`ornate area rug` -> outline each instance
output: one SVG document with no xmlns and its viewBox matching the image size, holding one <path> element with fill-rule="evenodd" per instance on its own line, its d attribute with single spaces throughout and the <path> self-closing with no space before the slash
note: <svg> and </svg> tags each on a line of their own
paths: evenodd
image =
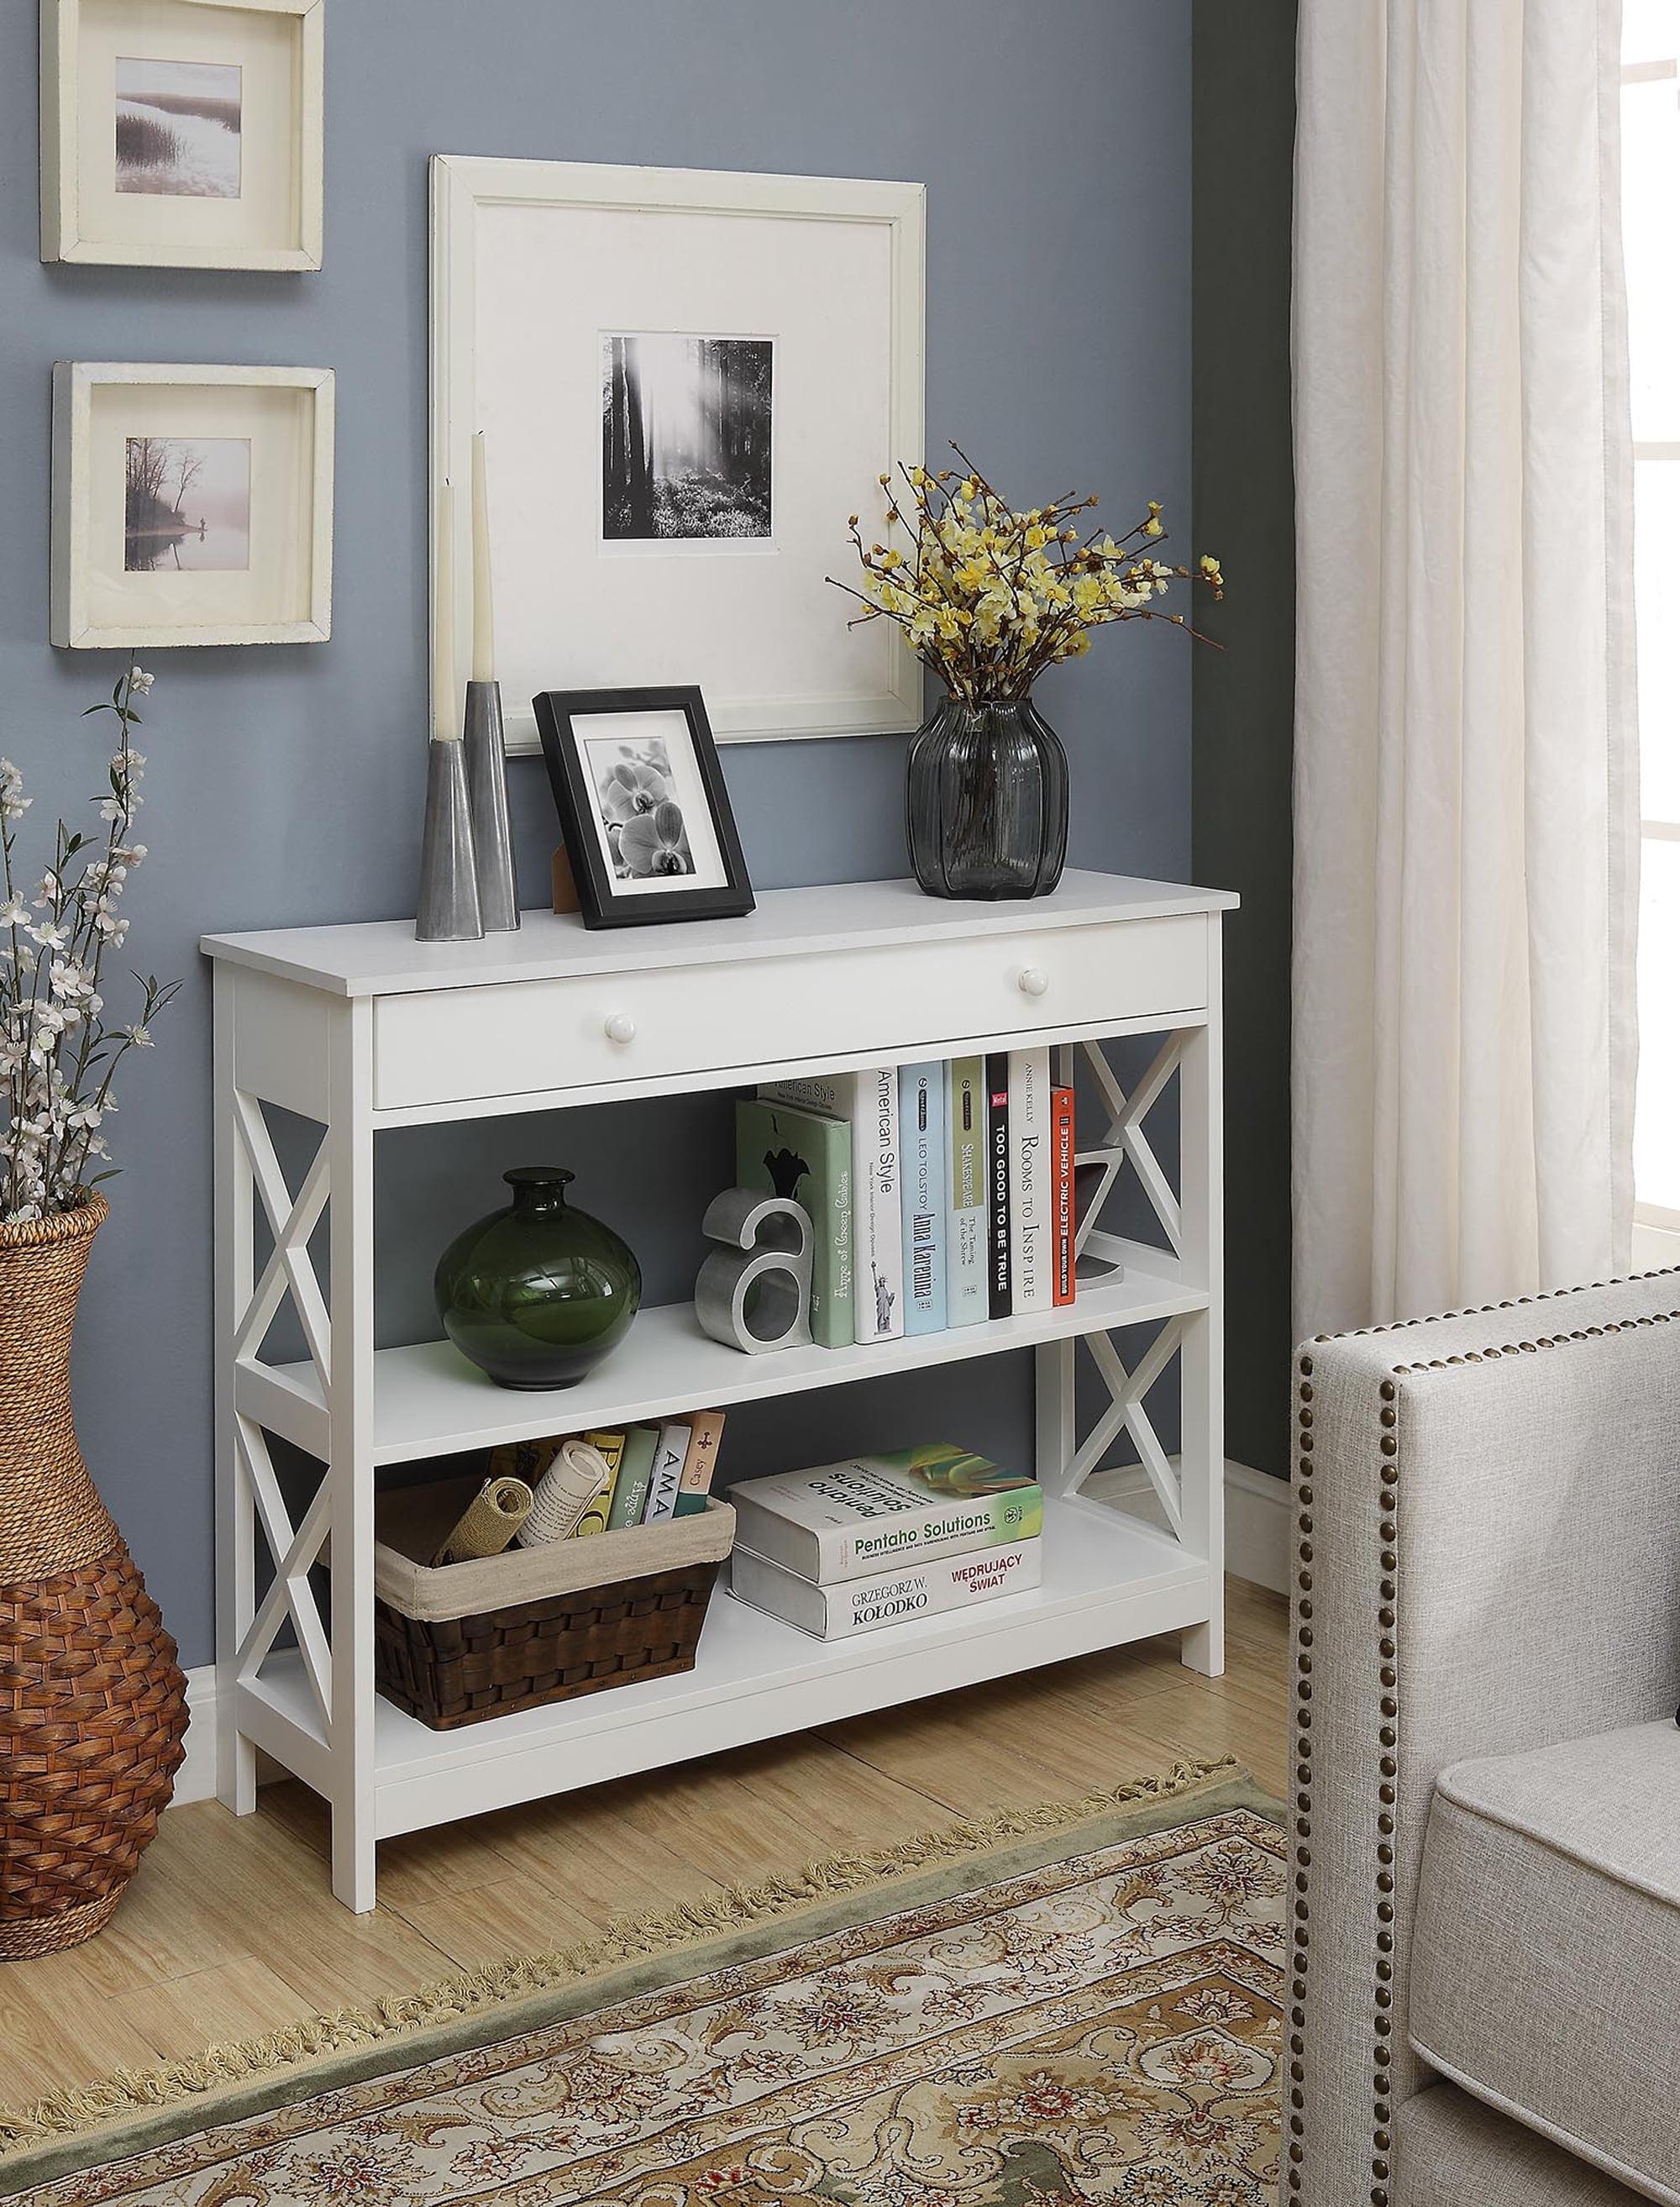
<svg viewBox="0 0 1680 2207">
<path fill-rule="evenodd" d="M 888 1854 L 814 1867 L 801 1878 L 612 1938 L 612 1953 L 529 1959 L 374 2017 L 335 2019 L 317 2027 L 311 2053 L 281 2040 L 102 2088 L 80 2108 L 106 2128 L 71 2139 L 78 2113 L 69 2103 L 9 2120 L 15 2147 L 0 2163 L 0 2187 L 41 2207 L 786 2207 L 807 2199 L 857 2207 L 1052 2207 L 1052 2203 L 1116 2202 L 1129 2207 L 1261 2207 L 1277 2189 L 1286 1840 L 1269 1805 L 1229 1764 L 1187 1767 L 1118 1795 L 957 1827 Z"/>
</svg>

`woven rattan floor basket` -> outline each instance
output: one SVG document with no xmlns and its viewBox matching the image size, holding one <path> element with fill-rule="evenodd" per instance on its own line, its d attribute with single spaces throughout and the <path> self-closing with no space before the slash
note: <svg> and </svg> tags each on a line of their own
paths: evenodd
<svg viewBox="0 0 1680 2207">
<path fill-rule="evenodd" d="M 714 1499 L 702 1515 L 510 1552 L 501 1556 L 432 1570 L 426 1564 L 473 1489 L 470 1480 L 397 1491 L 380 1498 L 375 1562 L 375 1673 L 380 1691 L 431 1728 L 439 1730 L 691 1669 L 715 1578 L 733 1543 L 735 1512 Z"/>
<path fill-rule="evenodd" d="M 0 1224 L 0 1961 L 38 1956 L 75 1945 L 96 1933 L 111 1917 L 170 1797 L 186 1724 L 185 1687 L 174 1643 L 85 1467 L 72 1426 L 69 1353 L 77 1301 L 93 1236 L 108 1211 L 97 1193 L 76 1210 L 27 1223 Z"/>
</svg>

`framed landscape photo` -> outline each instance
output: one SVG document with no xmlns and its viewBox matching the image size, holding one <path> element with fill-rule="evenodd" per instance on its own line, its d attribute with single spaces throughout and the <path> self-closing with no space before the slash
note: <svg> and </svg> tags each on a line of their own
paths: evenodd
<svg viewBox="0 0 1680 2207">
<path fill-rule="evenodd" d="M 595 928 L 745 914 L 754 909 L 754 898 L 701 691 L 692 685 L 659 688 L 546 692 L 532 704 L 585 926 Z"/>
<path fill-rule="evenodd" d="M 40 0 L 42 260 L 231 269 L 318 270 L 322 260 L 324 0 Z"/>
<path fill-rule="evenodd" d="M 439 156 L 433 160 L 433 485 L 467 482 L 473 434 L 482 431 L 495 536 L 492 560 L 499 677 L 510 699 L 535 694 L 558 678 L 577 688 L 699 681 L 719 741 L 911 730 L 922 720 L 922 675 L 893 622 L 847 629 L 848 604 L 824 579 L 848 553 L 847 516 L 880 508 L 880 475 L 923 451 L 924 190 L 918 184 Z M 449 591 L 458 664 L 469 609 L 470 541 L 464 499 L 455 497 Z M 509 714 L 509 749 L 536 748 L 535 717 Z"/>
<path fill-rule="evenodd" d="M 334 378 L 329 369 L 62 362 L 54 369 L 51 642 L 61 648 L 126 648 L 324 642 L 331 631 Z"/>
</svg>

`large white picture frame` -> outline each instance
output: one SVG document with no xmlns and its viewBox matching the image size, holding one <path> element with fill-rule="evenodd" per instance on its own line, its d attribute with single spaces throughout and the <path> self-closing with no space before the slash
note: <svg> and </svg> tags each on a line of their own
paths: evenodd
<svg viewBox="0 0 1680 2207">
<path fill-rule="evenodd" d="M 41 256 L 44 261 L 308 272 L 322 266 L 324 220 L 324 0 L 40 0 L 40 160 Z"/>
<path fill-rule="evenodd" d="M 183 646 L 317 643 L 331 636 L 335 380 L 332 370 L 268 367 L 63 362 L 54 367 L 51 639 L 57 648 L 148 649 Z"/>
<path fill-rule="evenodd" d="M 549 691 L 698 685 L 720 742 L 907 731 L 922 721 L 922 673 L 893 623 L 847 631 L 851 603 L 823 577 L 848 573 L 847 516 L 879 508 L 881 473 L 924 453 L 924 189 L 918 184 L 435 155 L 432 162 L 432 481 L 434 547 L 442 483 L 450 481 L 450 667 L 465 668 L 472 615 L 471 446 L 484 434 L 497 658 L 510 751 L 539 748 L 530 697 Z M 649 428 L 632 436 L 643 500 L 613 503 L 625 440 L 619 418 L 628 360 Z M 648 455 L 658 438 L 660 474 L 649 493 Z"/>
</svg>

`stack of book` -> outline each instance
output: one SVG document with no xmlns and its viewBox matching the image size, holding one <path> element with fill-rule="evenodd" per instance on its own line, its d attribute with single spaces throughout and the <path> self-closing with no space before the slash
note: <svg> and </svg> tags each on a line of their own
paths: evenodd
<svg viewBox="0 0 1680 2207">
<path fill-rule="evenodd" d="M 1043 1494 L 1036 1482 L 949 1444 L 933 1445 L 738 1482 L 728 1497 L 737 1511 L 737 1538 L 731 1561 L 730 1591 L 736 1598 L 824 1639 L 848 1636 L 946 1611 L 966 1608 L 1041 1582 Z"/>
<path fill-rule="evenodd" d="M 489 1475 L 519 1480 L 535 1489 L 566 1439 L 579 1437 L 598 1451 L 607 1468 L 607 1477 L 568 1537 L 574 1538 L 668 1520 L 703 1511 L 713 1485 L 724 1419 L 721 1410 L 699 1410 L 662 1424 L 591 1431 L 578 1436 L 558 1436 L 501 1445 L 490 1452 Z"/>
<path fill-rule="evenodd" d="M 1074 1299 L 1074 1092 L 1053 1084 L 1047 1047 L 771 1083 L 737 1106 L 738 1184 L 799 1201 L 815 1226 L 811 1319 L 813 1339 L 829 1349 L 925 1333 L 1071 1303 Z"/>
</svg>

